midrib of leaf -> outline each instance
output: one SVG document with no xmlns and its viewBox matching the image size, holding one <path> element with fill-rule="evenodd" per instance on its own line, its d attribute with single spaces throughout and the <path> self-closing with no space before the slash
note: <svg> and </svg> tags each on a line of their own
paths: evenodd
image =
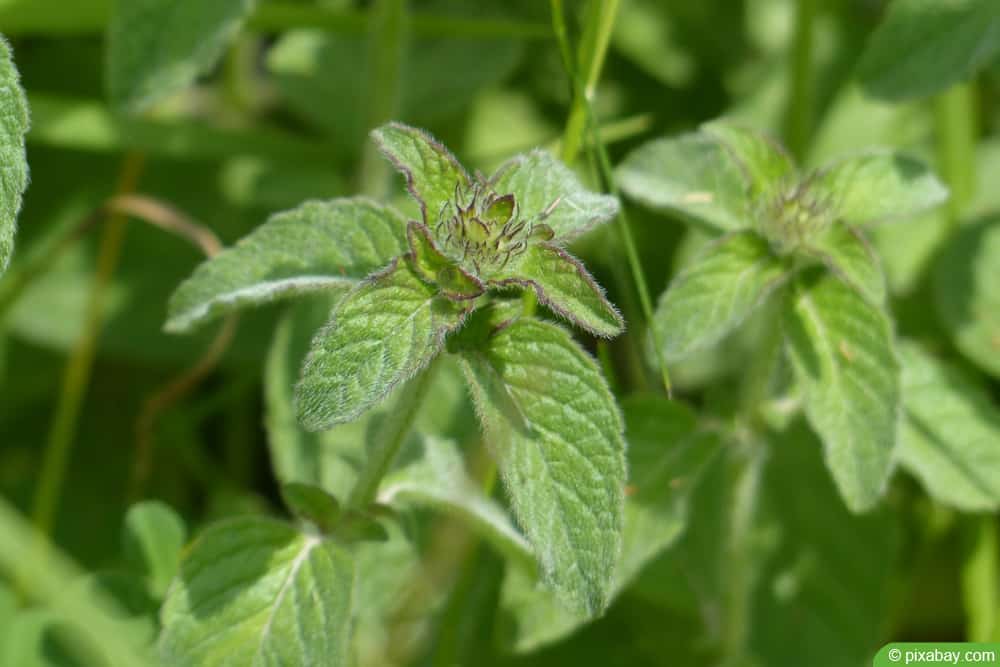
<svg viewBox="0 0 1000 667">
<path fill-rule="evenodd" d="M 907 419 L 913 428 L 923 436 L 924 440 L 960 471 L 965 475 L 967 481 L 987 498 L 995 498 L 997 493 L 978 474 L 974 468 L 968 466 L 959 458 L 954 455 L 953 449 L 948 447 L 937 434 L 927 425 L 926 421 L 909 410 L 905 410 Z M 941 421 L 946 421 L 946 416 L 936 415 Z"/>
<path fill-rule="evenodd" d="M 254 661 L 261 657 L 276 616 L 290 587 L 293 585 L 299 570 L 314 548 L 321 544 L 321 538 L 306 534 L 301 552 L 295 558 L 275 598 L 266 622 L 261 631 L 254 657 Z M 318 608 L 323 609 L 322 604 Z"/>
</svg>

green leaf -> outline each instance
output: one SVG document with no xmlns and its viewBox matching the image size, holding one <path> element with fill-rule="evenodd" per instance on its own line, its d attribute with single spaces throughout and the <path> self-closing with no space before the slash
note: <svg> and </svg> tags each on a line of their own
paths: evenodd
<svg viewBox="0 0 1000 667">
<path fill-rule="evenodd" d="M 159 647 L 163 661 L 169 665 L 207 667 L 236 664 L 257 667 L 273 665 L 321 665 L 333 667 L 349 665 L 350 623 L 354 569 L 352 558 L 343 548 L 318 536 L 301 533 L 288 524 L 268 519 L 249 517 L 218 523 L 207 529 L 191 546 L 160 614 L 164 625 Z"/>
<path fill-rule="evenodd" d="M 528 543 L 512 524 L 506 512 L 494 501 L 483 493 L 470 478 L 458 449 L 452 441 L 426 435 L 423 439 L 423 457 L 387 476 L 379 487 L 378 502 L 392 505 L 414 505 L 430 507 L 460 517 L 494 546 L 499 553 L 530 571 L 534 565 L 534 557 Z"/>
<path fill-rule="evenodd" d="M 281 485 L 281 496 L 286 505 L 297 517 L 315 524 L 320 530 L 327 532 L 332 528 L 341 514 L 341 507 L 336 497 L 317 486 L 300 482 L 289 482 Z"/>
<path fill-rule="evenodd" d="M 372 137 L 382 152 L 405 177 L 407 189 L 420 205 L 425 225 L 433 225 L 444 204 L 454 199 L 457 186 L 467 187 L 470 182 L 470 177 L 462 166 L 446 147 L 425 131 L 394 122 L 373 130 Z"/>
<path fill-rule="evenodd" d="M 980 368 L 995 377 L 1000 378 L 1000 282 L 997 278 L 1000 273 L 1000 216 L 992 216 L 960 229 L 948 243 L 934 269 L 933 283 L 935 300 L 938 313 L 959 350 Z"/>
<path fill-rule="evenodd" d="M 302 378 L 296 389 L 296 401 L 300 420 L 307 429 L 320 430 L 354 419 L 383 400 L 396 385 L 410 378 L 426 366 L 442 349 L 445 335 L 461 325 L 465 312 L 416 276 L 405 262 L 395 261 L 387 270 L 371 277 L 348 294 L 334 312 L 330 321 L 316 336 L 302 372 Z"/>
<path fill-rule="evenodd" d="M 124 520 L 123 551 L 126 560 L 134 570 L 146 577 L 153 595 L 161 600 L 179 568 L 181 553 L 187 538 L 187 531 L 183 520 L 170 506 L 158 501 L 144 501 L 130 507 Z"/>
<path fill-rule="evenodd" d="M 0 276 L 6 271 L 13 251 L 17 216 L 20 209 L 23 195 L 28 183 L 28 166 L 25 151 L 25 138 L 29 125 L 28 105 L 20 85 L 18 73 L 15 67 L 11 50 L 4 38 L 0 34 L 0 165 L 4 165 L 0 172 Z"/>
<path fill-rule="evenodd" d="M 744 228 L 749 225 L 749 208 L 745 198 L 746 187 L 741 169 L 725 146 L 714 137 L 701 133 L 692 133 L 673 138 L 664 138 L 649 142 L 631 152 L 617 169 L 616 177 L 623 192 L 646 205 L 671 211 L 713 229 L 728 231 Z"/>
<path fill-rule="evenodd" d="M 411 220 L 406 227 L 413 261 L 412 265 L 417 274 L 426 281 L 436 284 L 448 298 L 455 300 L 468 300 L 481 295 L 485 290 L 482 281 L 466 272 L 463 268 L 447 257 L 438 249 L 425 225 Z"/>
<path fill-rule="evenodd" d="M 797 281 L 795 299 L 785 318 L 786 335 L 795 372 L 803 393 L 805 413 L 824 444 L 827 464 L 846 503 L 852 511 L 860 512 L 874 507 L 884 490 L 891 470 L 899 419 L 900 397 L 899 367 L 894 353 L 893 336 L 889 319 L 884 311 L 866 300 L 836 277 L 816 271 Z"/>
<path fill-rule="evenodd" d="M 617 596 L 632 583 L 643 567 L 681 537 L 687 518 L 688 500 L 708 462 L 719 452 L 719 439 L 715 436 L 698 431 L 694 412 L 682 404 L 652 395 L 640 395 L 627 398 L 622 405 L 625 414 L 628 463 L 631 476 L 625 506 L 625 518 L 622 550 L 614 571 L 613 595 Z M 501 607 L 510 614 L 513 650 L 526 653 L 564 637 L 588 620 L 586 616 L 568 610 L 561 606 L 550 590 L 538 587 L 530 572 L 508 567 L 501 594 Z"/>
<path fill-rule="evenodd" d="M 566 165 L 544 150 L 534 150 L 527 154 L 516 156 L 499 167 L 489 181 L 498 194 L 513 193 L 516 198 L 520 218 L 527 219 L 543 216 L 545 224 L 553 230 L 555 243 L 566 244 L 597 226 L 614 218 L 618 214 L 619 204 L 614 196 L 591 192 L 585 188 L 577 177 Z"/>
<path fill-rule="evenodd" d="M 112 103 L 117 107 L 132 111 L 140 111 L 188 86 L 215 66 L 255 5 L 255 0 L 217 0 L 209 3 L 198 0 L 117 0 L 108 29 L 107 79 Z"/>
<path fill-rule="evenodd" d="M 166 330 L 173 332 L 186 332 L 221 315 L 243 308 L 315 291 L 348 288 L 406 251 L 406 233 L 404 219 L 391 209 L 361 198 L 309 201 L 290 211 L 277 214 L 232 247 L 201 264 L 189 279 L 181 284 L 169 300 Z"/>
<path fill-rule="evenodd" d="M 1000 6 L 992 0 L 894 0 L 885 19 L 871 36 L 859 66 L 859 76 L 867 90 L 875 96 L 895 100 L 928 96 L 972 76 L 982 67 L 990 63 L 1000 52 Z"/>
<path fill-rule="evenodd" d="M 516 514 L 540 562 L 543 581 L 552 588 L 562 603 L 581 613 L 594 616 L 605 608 L 610 598 L 613 571 L 620 549 L 624 516 L 625 460 L 621 418 L 612 396 L 594 361 L 560 327 L 535 320 L 517 320 L 495 333 L 484 349 L 465 351 L 466 371 L 487 438 L 499 460 L 500 471 Z M 523 422 L 515 419 L 501 406 L 512 403 L 523 417 Z"/>
<path fill-rule="evenodd" d="M 993 404 L 988 394 L 961 373 L 927 354 L 914 344 L 901 346 L 903 401 L 905 418 L 900 434 L 899 458 L 901 465 L 914 474 L 935 499 L 965 511 L 992 511 L 1000 507 L 1000 448 L 1000 411 Z"/>
<path fill-rule="evenodd" d="M 518 285 L 534 289 L 539 301 L 561 317 L 597 336 L 611 338 L 621 333 L 624 328 L 624 319 L 607 299 L 604 292 L 580 261 L 561 248 L 547 243 L 531 243 L 517 263 L 495 279 L 490 281 L 493 286 Z"/>
<path fill-rule="evenodd" d="M 922 161 L 890 152 L 874 152 L 838 160 L 823 168 L 817 176 L 815 185 L 820 195 L 831 203 L 836 217 L 852 225 L 866 225 L 885 221 L 909 219 L 945 202 L 948 197 L 948 189 Z"/>
<path fill-rule="evenodd" d="M 743 231 L 729 234 L 711 244 L 698 259 L 677 275 L 661 297 L 654 315 L 653 326 L 658 329 L 665 358 L 676 360 L 716 343 L 735 328 L 777 288 L 790 276 L 790 268 L 771 251 L 769 244 L 755 232 Z"/>
<path fill-rule="evenodd" d="M 752 202 L 766 202 L 788 185 L 791 180 L 797 178 L 796 167 L 793 160 L 777 142 L 761 132 L 724 121 L 715 121 L 703 125 L 701 130 L 721 142 L 730 152 L 731 156 L 742 170 L 746 191 Z"/>
<path fill-rule="evenodd" d="M 810 252 L 816 255 L 825 263 L 827 267 L 874 304 L 879 305 L 884 304 L 886 293 L 885 279 L 878 256 L 860 231 L 841 223 L 835 223 L 818 237 L 811 238 L 808 242 Z"/>
</svg>

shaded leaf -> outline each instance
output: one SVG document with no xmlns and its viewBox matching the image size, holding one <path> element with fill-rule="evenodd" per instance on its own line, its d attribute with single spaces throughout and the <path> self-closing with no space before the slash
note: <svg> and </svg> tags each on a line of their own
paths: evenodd
<svg viewBox="0 0 1000 667">
<path fill-rule="evenodd" d="M 305 293 L 331 289 L 345 289 L 387 264 L 406 250 L 405 222 L 394 210 L 361 198 L 309 201 L 290 211 L 277 214 L 235 245 L 200 265 L 190 277 L 178 287 L 169 301 L 167 331 L 185 332 L 224 313 Z"/>
<path fill-rule="evenodd" d="M 995 377 L 1000 377 L 1000 279 L 1000 217 L 993 216 L 959 229 L 942 252 L 934 268 L 933 285 L 937 311 L 958 349 L 980 368 Z"/>
<path fill-rule="evenodd" d="M 4 38 L 0 34 L 0 166 L 0 252 L 0 276 L 7 269 L 13 250 L 17 216 L 20 209 L 23 195 L 28 183 L 28 166 L 25 151 L 25 137 L 29 124 L 28 105 L 20 85 L 18 73 L 15 67 L 11 50 Z"/>
<path fill-rule="evenodd" d="M 107 81 L 113 105 L 132 111 L 139 111 L 193 83 L 197 77 L 210 71 L 217 63 L 255 5 L 255 0 L 217 0 L 209 3 L 198 0 L 117 0 L 108 29 Z"/>
<path fill-rule="evenodd" d="M 935 359 L 913 344 L 901 346 L 903 402 L 905 417 L 900 434 L 899 458 L 901 465 L 919 478 L 929 493 L 940 501 L 965 511 L 995 510 L 1000 503 L 1000 411 L 992 403 L 988 394 L 958 371 Z"/>
<path fill-rule="evenodd" d="M 808 242 L 810 252 L 815 254 L 836 274 L 874 304 L 879 305 L 884 304 L 886 293 L 886 285 L 879 258 L 860 231 L 854 229 L 844 224 L 835 223 L 817 237 L 811 238 Z"/>
<path fill-rule="evenodd" d="M 982 67 L 990 63 L 1000 52 L 1000 5 L 992 0 L 894 0 L 884 20 L 871 36 L 859 66 L 859 77 L 868 91 L 878 97 L 896 100 L 928 96 L 972 76 Z"/>
<path fill-rule="evenodd" d="M 580 261 L 561 248 L 547 243 L 532 243 L 516 264 L 490 282 L 500 285 L 520 285 L 534 290 L 540 302 L 565 319 L 597 336 L 609 338 L 619 334 L 624 330 L 624 319 L 605 296 L 604 292 Z"/>
<path fill-rule="evenodd" d="M 838 160 L 823 168 L 817 176 L 815 185 L 820 196 L 831 203 L 835 216 L 851 225 L 866 225 L 885 221 L 909 219 L 945 202 L 948 197 L 948 189 L 923 162 L 906 156 L 889 152 L 874 152 Z"/>
<path fill-rule="evenodd" d="M 893 336 L 889 319 L 883 310 L 867 301 L 851 288 L 832 275 L 812 272 L 797 281 L 794 302 L 785 319 L 786 337 L 796 376 L 802 390 L 806 415 L 823 442 L 828 466 L 845 502 L 852 511 L 860 512 L 874 507 L 884 490 L 891 470 L 896 442 L 900 403 L 899 366 L 894 353 Z"/>
<path fill-rule="evenodd" d="M 746 187 L 742 171 L 723 144 L 714 137 L 701 133 L 692 133 L 673 138 L 664 138 L 649 142 L 631 152 L 617 168 L 616 176 L 623 193 L 647 205 L 669 210 L 714 229 L 726 231 L 748 227 L 750 211 L 745 199 Z"/>
<path fill-rule="evenodd" d="M 350 555 L 340 546 L 316 536 L 301 533 L 287 524 L 267 519 L 246 517 L 215 524 L 199 537 L 188 552 L 162 610 L 163 632 L 160 642 L 160 655 L 167 664 L 205 667 L 234 664 L 253 666 L 276 665 L 348 665 L 354 564 Z"/>
<path fill-rule="evenodd" d="M 613 570 L 621 545 L 625 475 L 624 447 L 621 419 L 611 393 L 593 360 L 560 327 L 534 320 L 517 320 L 495 333 L 484 350 L 465 350 L 466 371 L 486 435 L 498 458 L 501 474 L 516 514 L 540 562 L 543 581 L 552 588 L 562 603 L 584 614 L 593 615 L 604 609 L 610 598 Z M 513 403 L 525 420 L 518 424 L 501 406 Z"/>
<path fill-rule="evenodd" d="M 187 531 L 184 521 L 170 506 L 158 501 L 144 501 L 130 507 L 124 520 L 123 551 L 126 560 L 135 571 L 146 577 L 152 593 L 161 599 L 179 568 L 181 553 L 187 538 Z"/>
<path fill-rule="evenodd" d="M 708 246 L 698 259 L 677 275 L 660 298 L 654 317 L 653 326 L 657 328 L 663 345 L 663 353 L 667 359 L 679 359 L 716 343 L 736 327 L 790 275 L 790 268 L 772 252 L 768 243 L 753 231 L 731 233 Z"/>
<path fill-rule="evenodd" d="M 383 400 L 396 385 L 412 377 L 429 363 L 442 349 L 445 335 L 461 325 L 465 312 L 418 278 L 405 262 L 396 261 L 385 271 L 366 280 L 343 299 L 324 328 L 315 337 L 296 390 L 296 401 L 300 421 L 307 429 L 320 430 L 354 419 Z"/>
<path fill-rule="evenodd" d="M 600 224 L 607 222 L 617 215 L 620 205 L 615 197 L 588 191 L 578 178 L 566 165 L 544 150 L 534 150 L 529 153 L 516 156 L 502 165 L 490 179 L 490 183 L 498 194 L 514 193 L 518 204 L 519 215 L 523 220 L 549 213 L 543 222 L 553 230 L 556 243 L 566 244 Z"/>
<path fill-rule="evenodd" d="M 334 496 L 317 486 L 300 482 L 289 482 L 281 485 L 281 496 L 286 505 L 297 517 L 315 524 L 320 530 L 327 532 L 331 529 L 341 514 L 340 502 Z"/>
</svg>

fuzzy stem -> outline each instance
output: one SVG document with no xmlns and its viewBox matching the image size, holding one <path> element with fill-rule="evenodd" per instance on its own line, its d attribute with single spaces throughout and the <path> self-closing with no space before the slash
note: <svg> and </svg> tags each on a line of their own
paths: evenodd
<svg viewBox="0 0 1000 667">
<path fill-rule="evenodd" d="M 103 231 L 95 275 L 87 306 L 84 329 L 71 354 L 63 379 L 57 407 L 44 454 L 41 473 L 34 501 L 33 522 L 40 535 L 51 535 L 69 460 L 81 406 L 85 396 L 96 354 L 98 341 L 104 321 L 105 300 L 107 289 L 120 258 L 128 218 L 121 213 L 110 218 Z M 126 156 L 118 188 L 119 194 L 128 194 L 135 190 L 143 165 L 143 157 L 137 153 Z"/>
<path fill-rule="evenodd" d="M 786 138 L 789 149 L 800 160 L 804 157 L 808 149 L 811 137 L 814 112 L 813 55 L 814 31 L 816 12 L 816 0 L 797 0 L 795 26 L 792 49 L 792 56 L 789 66 L 789 102 L 786 114 Z"/>
<path fill-rule="evenodd" d="M 973 82 L 954 86 L 937 97 L 934 102 L 934 113 L 937 142 L 937 154 L 939 167 L 944 178 L 951 190 L 951 195 L 948 205 L 949 221 L 952 226 L 957 225 L 961 215 L 974 194 L 975 184 L 975 149 L 978 122 L 976 107 L 976 92 Z"/>
<path fill-rule="evenodd" d="M 388 470 L 409 434 L 414 420 L 424 397 L 428 392 L 432 383 L 436 364 L 431 365 L 401 387 L 399 399 L 378 429 L 364 466 L 348 498 L 347 505 L 352 508 L 363 509 L 375 500 L 380 482 Z"/>
</svg>

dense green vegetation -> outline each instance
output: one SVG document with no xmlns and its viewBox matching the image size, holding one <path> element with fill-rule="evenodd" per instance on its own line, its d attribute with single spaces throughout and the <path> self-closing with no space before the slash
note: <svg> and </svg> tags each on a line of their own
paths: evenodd
<svg viewBox="0 0 1000 667">
<path fill-rule="evenodd" d="M 1000 4 L 993 0 L 475 0 L 0 0 L 0 667 L 351 665 L 638 665 L 860 667 L 887 641 L 1000 641 Z"/>
</svg>

